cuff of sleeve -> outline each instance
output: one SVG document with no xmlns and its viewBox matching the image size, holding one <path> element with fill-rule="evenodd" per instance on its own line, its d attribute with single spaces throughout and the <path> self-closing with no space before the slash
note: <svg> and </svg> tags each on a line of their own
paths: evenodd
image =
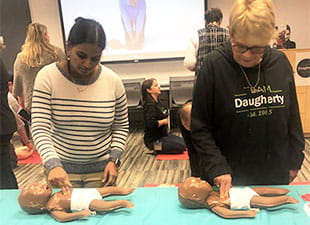
<svg viewBox="0 0 310 225">
<path fill-rule="evenodd" d="M 57 167 L 63 167 L 59 159 L 58 158 L 54 158 L 52 159 L 51 159 L 46 162 L 45 161 L 44 167 L 49 171 L 54 168 Z"/>
<path fill-rule="evenodd" d="M 232 174 L 232 171 L 231 170 L 228 166 L 226 167 L 219 168 L 215 170 L 212 170 L 209 172 L 210 174 L 209 178 L 212 184 L 213 184 L 214 178 L 219 176 L 221 175 L 228 174 Z"/>
<path fill-rule="evenodd" d="M 289 164 L 290 171 L 291 170 L 297 170 L 301 169 L 302 164 L 304 159 L 304 155 L 301 156 L 293 158 L 295 157 L 291 157 L 291 159 L 295 159 L 296 160 L 291 160 Z"/>
<path fill-rule="evenodd" d="M 159 121 L 155 121 L 155 127 L 159 127 Z"/>
<path fill-rule="evenodd" d="M 120 159 L 121 155 L 122 155 L 122 151 L 117 149 L 113 149 L 110 154 L 110 158 L 116 159 Z"/>
</svg>

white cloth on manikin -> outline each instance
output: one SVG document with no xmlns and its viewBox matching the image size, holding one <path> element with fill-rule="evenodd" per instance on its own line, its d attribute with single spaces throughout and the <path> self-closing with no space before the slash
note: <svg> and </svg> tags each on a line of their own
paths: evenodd
<svg viewBox="0 0 310 225">
<path fill-rule="evenodd" d="M 256 195 L 258 195 L 254 190 L 248 187 L 241 187 L 243 188 L 236 187 L 232 187 L 229 192 L 231 204 L 231 209 L 249 209 L 251 208 L 250 203 L 252 197 Z"/>
<path fill-rule="evenodd" d="M 100 200 L 102 199 L 102 197 L 96 188 L 74 188 L 71 195 L 71 211 L 80 211 L 82 210 L 89 209 L 90 202 L 95 199 Z"/>
</svg>

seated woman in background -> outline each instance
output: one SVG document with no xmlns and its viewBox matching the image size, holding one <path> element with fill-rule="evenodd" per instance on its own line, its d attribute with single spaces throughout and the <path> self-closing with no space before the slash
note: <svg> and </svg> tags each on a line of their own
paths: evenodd
<svg viewBox="0 0 310 225">
<path fill-rule="evenodd" d="M 163 106 L 159 100 L 159 95 L 161 94 L 160 87 L 156 79 L 151 78 L 144 81 L 142 85 L 142 91 L 143 103 L 145 126 L 144 143 L 148 149 L 152 150 L 156 153 L 178 154 L 183 153 L 186 147 L 182 138 L 174 135 L 168 132 L 168 120 L 169 122 L 168 113 L 168 109 Z"/>
</svg>

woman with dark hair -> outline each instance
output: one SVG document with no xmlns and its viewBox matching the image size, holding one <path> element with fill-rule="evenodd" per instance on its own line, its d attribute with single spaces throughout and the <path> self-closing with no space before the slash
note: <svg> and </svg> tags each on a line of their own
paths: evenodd
<svg viewBox="0 0 310 225">
<path fill-rule="evenodd" d="M 44 165 L 47 171 L 47 178 L 49 183 L 60 188 L 66 193 L 70 187 L 97 187 L 115 184 L 118 173 L 119 160 L 124 150 L 128 132 L 127 101 L 124 88 L 118 75 L 100 64 L 101 55 L 106 45 L 106 38 L 102 26 L 97 22 L 91 19 L 77 18 L 69 34 L 67 45 L 67 60 L 46 66 L 39 72 L 35 82 L 32 109 L 32 129 L 34 142 L 43 160 Z"/>
<path fill-rule="evenodd" d="M 186 147 L 182 138 L 174 135 L 168 132 L 168 109 L 163 106 L 159 100 L 159 95 L 161 94 L 160 87 L 156 79 L 151 78 L 144 81 L 142 85 L 142 94 L 144 106 L 143 105 L 144 111 L 145 127 L 144 142 L 147 148 L 157 153 L 178 154 L 183 153 Z"/>
</svg>

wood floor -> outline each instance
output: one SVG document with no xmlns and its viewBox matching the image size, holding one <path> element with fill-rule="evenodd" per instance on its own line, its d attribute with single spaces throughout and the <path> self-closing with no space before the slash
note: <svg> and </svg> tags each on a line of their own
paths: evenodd
<svg viewBox="0 0 310 225">
<path fill-rule="evenodd" d="M 181 183 L 186 178 L 190 176 L 189 160 L 156 160 L 154 154 L 153 156 L 143 143 L 143 129 L 141 123 L 131 123 L 130 132 L 128 139 L 128 142 L 126 150 L 122 157 L 122 164 L 119 170 L 119 176 L 117 182 L 117 186 L 128 187 L 142 187 L 146 184 L 168 184 Z M 23 165 L 18 165 L 14 172 L 15 172 L 19 186 L 22 187 L 27 184 L 33 182 L 44 182 L 44 170 L 42 164 L 25 164 Z M 295 180 L 296 182 L 305 181 L 310 181 L 310 139 L 306 139 L 305 159 L 301 170 Z M 174 130 L 175 134 L 179 135 L 178 131 Z"/>
</svg>

